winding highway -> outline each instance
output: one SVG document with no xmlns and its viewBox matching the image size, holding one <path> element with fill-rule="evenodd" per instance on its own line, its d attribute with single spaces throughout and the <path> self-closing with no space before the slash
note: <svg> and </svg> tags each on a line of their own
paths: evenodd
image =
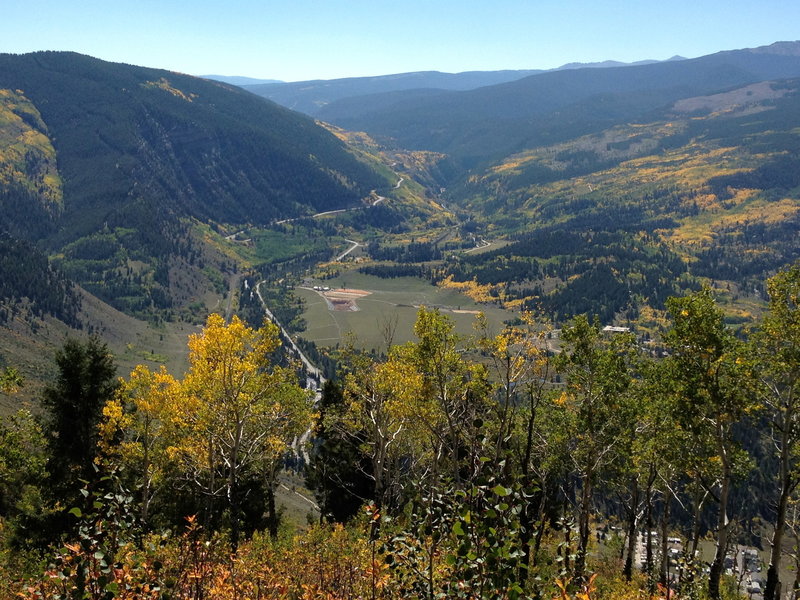
<svg viewBox="0 0 800 600">
<path fill-rule="evenodd" d="M 316 218 L 324 216 L 343 213 L 358 210 L 367 209 L 377 205 L 388 198 L 376 194 L 376 200 L 370 205 L 352 207 L 320 212 L 309 216 L 312 218 Z M 290 218 L 279 220 L 274 222 L 276 225 L 293 222 L 305 218 L 310 218 L 304 215 L 303 217 Z M 393 189 L 398 189 L 405 179 L 401 176 Z M 238 232 L 225 238 L 234 241 L 240 241 L 235 239 L 235 236 L 243 232 Z M 243 242 L 247 242 L 251 240 L 240 240 Z M 375 193 L 375 189 L 371 192 Z"/>
<path fill-rule="evenodd" d="M 264 311 L 267 316 L 274 324 L 278 326 L 282 336 L 291 347 L 296 355 L 304 366 L 307 372 L 315 377 L 318 383 L 316 389 L 310 386 L 310 382 L 306 381 L 307 389 L 311 389 L 314 393 L 314 406 L 318 403 L 321 397 L 321 390 L 326 380 L 321 371 L 314 365 L 309 360 L 295 342 L 284 327 L 275 317 L 266 304 L 260 291 L 260 287 L 263 282 L 262 280 L 255 285 L 255 290 Z M 292 445 L 295 452 L 301 454 L 306 464 L 309 464 L 310 460 L 307 449 L 307 443 L 311 433 L 311 426 L 299 438 L 295 439 Z"/>
<path fill-rule="evenodd" d="M 255 285 L 255 291 L 265 313 L 270 320 L 279 327 L 282 335 L 298 357 L 308 373 L 312 374 L 319 382 L 320 387 L 324 384 L 326 380 L 319 369 L 311 363 L 294 341 L 288 332 L 276 318 L 266 304 L 260 291 L 260 286 L 265 282 L 261 281 Z"/>
</svg>

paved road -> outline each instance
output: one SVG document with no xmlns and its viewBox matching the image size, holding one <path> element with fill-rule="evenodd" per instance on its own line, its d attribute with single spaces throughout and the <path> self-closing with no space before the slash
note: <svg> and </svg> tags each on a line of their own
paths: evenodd
<svg viewBox="0 0 800 600">
<path fill-rule="evenodd" d="M 388 199 L 383 196 L 377 196 L 376 201 L 370 205 L 359 206 L 342 209 L 333 210 L 316 213 L 310 216 L 310 218 L 318 218 L 324 216 L 343 213 L 358 210 L 367 209 L 377 205 L 381 202 Z M 275 224 L 281 224 L 293 222 L 308 217 L 303 217 L 291 218 L 275 221 Z M 247 242 L 251 240 L 235 240 L 235 236 L 242 232 L 238 232 L 226 237 L 227 240 Z M 398 189 L 405 179 L 401 177 L 394 187 L 394 189 Z"/>
<path fill-rule="evenodd" d="M 358 247 L 363 245 L 355 241 L 347 239 L 345 241 L 353 245 L 344 252 L 336 257 L 333 261 L 340 261 Z"/>
<path fill-rule="evenodd" d="M 326 381 L 320 370 L 310 362 L 310 361 L 296 344 L 288 332 L 278 321 L 269 309 L 264 300 L 260 291 L 260 287 L 263 281 L 256 283 L 255 290 L 261 303 L 263 309 L 270 320 L 278 326 L 284 338 L 291 346 L 294 352 L 298 357 L 308 372 L 316 377 L 319 381 L 321 386 Z"/>
<path fill-rule="evenodd" d="M 321 389 L 326 380 L 319 369 L 311 363 L 286 330 L 275 317 L 264 301 L 260 291 L 260 287 L 263 281 L 257 283 L 255 289 L 265 313 L 270 320 L 279 327 L 283 337 L 292 348 L 295 354 L 300 360 L 308 373 L 313 375 L 319 383 L 319 387 L 314 390 L 314 406 L 318 403 L 321 397 Z M 292 445 L 296 453 L 302 454 L 305 463 L 309 465 L 310 459 L 307 450 L 307 442 L 311 434 L 311 428 L 308 428 L 300 437 L 294 441 Z M 306 389 L 312 389 L 311 382 L 307 380 L 306 385 Z"/>
</svg>

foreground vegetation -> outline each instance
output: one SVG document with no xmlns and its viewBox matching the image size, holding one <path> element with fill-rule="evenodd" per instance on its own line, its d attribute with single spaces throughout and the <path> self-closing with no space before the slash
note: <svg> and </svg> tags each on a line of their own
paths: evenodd
<svg viewBox="0 0 800 600">
<path fill-rule="evenodd" d="M 726 324 L 709 288 L 667 302 L 671 322 L 657 344 L 643 344 L 628 332 L 604 333 L 598 322 L 581 315 L 557 332 L 529 316 L 493 337 L 479 318 L 474 337 L 457 335 L 450 320 L 435 310 L 420 309 L 414 329 L 416 341 L 392 346 L 383 358 L 351 350 L 342 355 L 340 377 L 325 383 L 313 416 L 311 399 L 276 353 L 277 329 L 269 323 L 257 330 L 212 314 L 203 331 L 190 339 L 190 369 L 182 379 L 140 366 L 125 380 L 115 381 L 113 360 L 99 341 L 68 342 L 56 358 L 60 376 L 44 393 L 45 414 L 40 420 L 23 410 L 2 422 L 0 451 L 4 597 L 41 598 L 621 598 L 674 594 L 695 598 L 735 597 L 738 588 L 723 573 L 734 543 L 760 543 L 756 520 L 769 522 L 773 540 L 764 599 L 776 599 L 784 551 L 795 546 L 798 470 L 797 383 L 800 367 L 800 264 L 769 280 L 770 306 L 758 329 L 736 335 Z M 312 425 L 315 436 L 304 471 L 322 514 L 321 522 L 294 533 L 281 519 L 274 500 L 278 470 L 303 464 L 305 451 L 294 442 Z M 680 536 L 685 549 L 672 574 L 666 538 Z M 703 538 L 715 540 L 706 576 L 698 549 Z M 3 393 L 12 393 L 22 381 L 12 368 L 3 373 Z M 643 555 L 636 550 L 637 533 L 657 531 L 645 538 Z"/>
</svg>

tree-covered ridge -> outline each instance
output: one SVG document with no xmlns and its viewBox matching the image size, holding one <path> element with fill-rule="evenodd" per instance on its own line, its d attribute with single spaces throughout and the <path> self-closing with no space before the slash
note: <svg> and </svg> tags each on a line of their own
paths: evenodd
<svg viewBox="0 0 800 600">
<path fill-rule="evenodd" d="M 223 222 L 261 222 L 310 210 L 323 210 L 353 203 L 378 186 L 375 174 L 355 160 L 340 143 L 309 119 L 268 103 L 235 87 L 158 70 L 108 63 L 77 54 L 49 52 L 18 56 L 4 55 L 0 61 L 0 79 L 4 88 L 21 89 L 40 112 L 56 142 L 60 168 L 66 181 L 67 217 L 79 211 L 82 215 L 102 210 L 108 214 L 139 198 L 166 204 L 171 211 Z"/>
<path fill-rule="evenodd" d="M 619 125 L 600 133 L 520 152 L 469 178 L 455 194 L 464 197 L 463 206 L 474 216 L 471 227 L 486 239 L 506 236 L 518 241 L 501 249 L 463 258 L 446 269 L 457 280 L 504 285 L 511 298 L 527 298 L 567 315 L 588 311 L 609 317 L 632 306 L 661 306 L 665 298 L 681 289 L 693 289 L 693 278 L 727 281 L 735 288 L 753 290 L 770 273 L 798 257 L 794 240 L 799 226 L 800 144 L 796 131 L 800 121 L 800 98 L 797 79 L 746 87 L 670 107 L 640 124 Z"/>
<path fill-rule="evenodd" d="M 48 136 L 48 130 L 35 106 L 20 93 L 7 89 L 1 89 L 0 97 L 0 186 L 18 186 L 40 197 L 50 211 L 55 211 L 60 207 L 63 197 L 62 183 L 58 173 L 55 150 Z"/>
<path fill-rule="evenodd" d="M 36 107 L 18 90 L 0 89 L 0 228 L 25 239 L 35 239 L 52 230 L 53 224 L 63 209 L 63 185 L 49 131 Z"/>
</svg>

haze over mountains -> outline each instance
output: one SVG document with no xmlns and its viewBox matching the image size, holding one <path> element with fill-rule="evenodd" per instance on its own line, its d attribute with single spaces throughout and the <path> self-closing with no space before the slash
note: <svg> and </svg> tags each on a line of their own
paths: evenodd
<svg viewBox="0 0 800 600">
<path fill-rule="evenodd" d="M 211 75 L 200 75 L 201 78 L 214 80 L 233 85 L 242 86 L 262 84 L 267 84 L 284 83 L 283 81 L 274 79 L 262 79 L 243 76 L 230 76 L 209 74 Z"/>
<path fill-rule="evenodd" d="M 485 71 L 471 71 L 456 73 L 447 73 L 436 71 L 424 71 L 368 77 L 357 77 L 328 80 L 315 80 L 286 83 L 282 82 L 237 82 L 235 78 L 224 78 L 220 80 L 238 85 L 287 107 L 314 116 L 330 103 L 347 98 L 392 92 L 416 90 L 442 90 L 465 91 L 512 81 L 532 75 L 553 71 L 588 68 L 607 68 L 656 63 L 660 61 L 647 60 L 630 63 L 608 60 L 595 63 L 569 63 L 555 69 L 547 70 L 540 69 Z M 670 61 L 683 60 L 682 56 L 673 56 Z M 207 76 L 214 79 L 218 76 Z"/>
</svg>

